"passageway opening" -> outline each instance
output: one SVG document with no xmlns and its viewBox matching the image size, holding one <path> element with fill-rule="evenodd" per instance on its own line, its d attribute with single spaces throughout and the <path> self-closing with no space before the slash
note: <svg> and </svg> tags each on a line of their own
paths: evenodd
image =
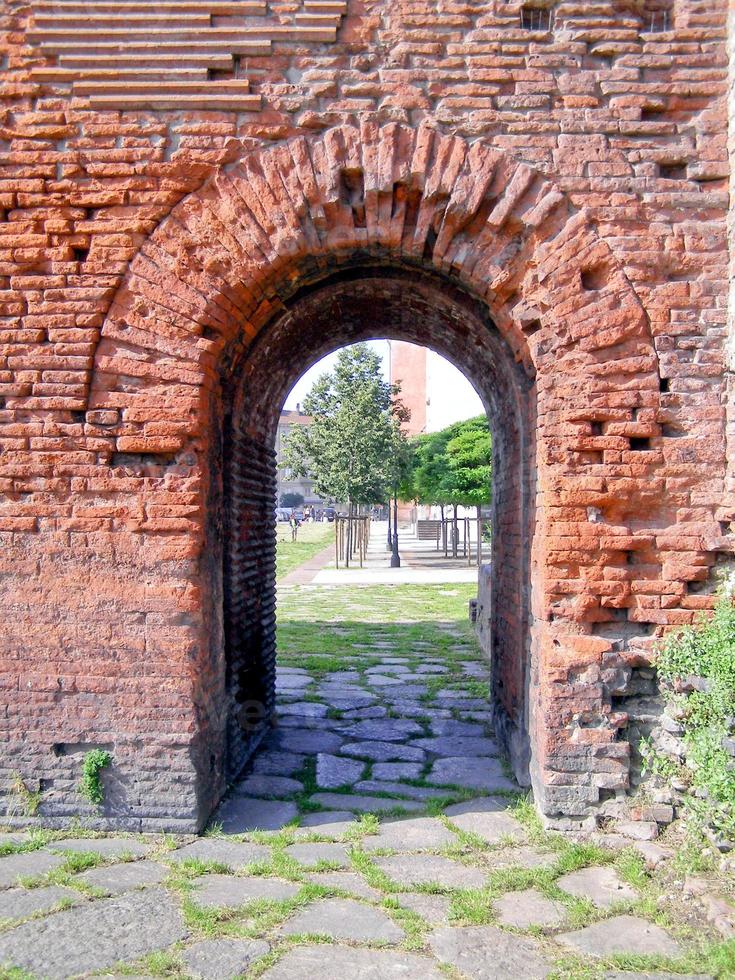
<svg viewBox="0 0 735 980">
<path fill-rule="evenodd" d="M 223 566 L 223 633 L 225 638 L 227 727 L 225 773 L 228 781 L 237 777 L 263 737 L 275 706 L 275 457 L 273 447 L 280 409 L 290 388 L 307 368 L 334 349 L 363 340 L 387 338 L 428 346 L 455 364 L 473 384 L 485 406 L 493 434 L 493 526 L 491 595 L 480 597 L 489 611 L 488 658 L 492 660 L 497 730 L 510 750 L 517 777 L 527 783 L 530 760 L 528 688 L 530 684 L 530 576 L 534 497 L 533 378 L 516 362 L 485 308 L 462 290 L 439 277 L 393 266 L 361 266 L 316 281 L 296 294 L 231 367 L 222 405 L 223 522 L 210 521 L 210 556 Z"/>
</svg>

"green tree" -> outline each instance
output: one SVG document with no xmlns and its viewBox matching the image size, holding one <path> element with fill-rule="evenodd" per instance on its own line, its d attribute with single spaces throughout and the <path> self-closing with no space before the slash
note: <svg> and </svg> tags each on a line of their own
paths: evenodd
<svg viewBox="0 0 735 980">
<path fill-rule="evenodd" d="M 410 447 L 411 451 L 410 464 L 401 484 L 400 492 L 402 499 L 415 501 L 422 504 L 443 506 L 451 502 L 447 488 L 448 483 L 446 447 L 448 436 L 445 430 L 440 432 L 420 435 L 411 440 Z"/>
<path fill-rule="evenodd" d="M 410 417 L 398 397 L 400 388 L 383 380 L 381 358 L 364 343 L 340 350 L 334 370 L 320 376 L 304 400 L 304 411 L 313 417 L 310 426 L 294 428 L 284 444 L 284 465 L 295 475 L 313 478 L 316 493 L 323 498 L 346 502 L 352 512 L 355 505 L 386 502 L 396 481 L 397 449 L 406 441 L 400 426 Z"/>
<path fill-rule="evenodd" d="M 482 505 L 491 503 L 492 485 L 492 449 L 491 436 L 486 416 L 480 416 L 452 426 L 453 434 L 446 447 L 448 478 L 453 499 L 456 526 L 457 503 L 476 507 L 478 546 L 478 565 L 481 560 L 481 547 L 480 543 L 483 539 Z"/>
<path fill-rule="evenodd" d="M 490 430 L 485 415 L 456 423 L 438 432 L 419 436 L 411 442 L 412 456 L 410 471 L 401 484 L 401 491 L 405 499 L 414 499 L 423 504 L 440 506 L 443 520 L 445 505 L 452 505 L 454 512 L 454 532 L 452 536 L 452 552 L 456 557 L 457 545 L 457 509 L 459 505 L 478 507 L 478 533 L 481 533 L 481 506 L 490 502 L 492 481 L 492 453 Z"/>
<path fill-rule="evenodd" d="M 486 417 L 478 416 L 450 427 L 451 435 L 446 445 L 446 478 L 453 501 L 468 506 L 480 507 L 491 502 L 492 486 L 492 449 L 491 436 Z"/>
</svg>

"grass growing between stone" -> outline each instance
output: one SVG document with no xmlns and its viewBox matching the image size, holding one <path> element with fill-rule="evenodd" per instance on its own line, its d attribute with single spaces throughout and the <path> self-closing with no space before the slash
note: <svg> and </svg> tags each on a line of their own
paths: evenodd
<svg viewBox="0 0 735 980">
<path fill-rule="evenodd" d="M 711 976 L 721 980 L 731 980 L 735 975 L 735 939 L 723 942 L 698 942 L 690 952 L 681 957 L 646 956 L 627 954 L 616 954 L 591 962 L 588 958 L 569 956 L 557 958 L 554 969 L 549 976 L 549 980 L 603 980 L 612 971 L 627 971 L 637 974 L 664 974 L 688 976 Z"/>
<path fill-rule="evenodd" d="M 169 869 L 163 884 L 180 908 L 189 937 L 167 950 L 115 969 L 119 975 L 139 973 L 182 980 L 190 974 L 185 964 L 189 946 L 204 940 L 265 940 L 270 949 L 244 972 L 247 980 L 256 980 L 299 945 L 323 944 L 326 964 L 332 945 L 416 953 L 449 977 L 458 978 L 455 969 L 433 959 L 434 920 L 443 927 L 496 928 L 515 941 L 531 944 L 542 954 L 556 980 L 601 980 L 606 972 L 622 969 L 707 974 L 722 979 L 735 977 L 734 944 L 707 942 L 708 930 L 697 930 L 666 902 L 666 885 L 661 876 L 648 871 L 635 847 L 612 849 L 545 831 L 528 796 L 511 789 L 488 792 L 443 781 L 458 776 L 455 769 L 442 772 L 442 784 L 431 783 L 434 751 L 399 777 L 389 770 L 380 777 L 379 762 L 357 749 L 363 770 L 359 780 L 372 782 L 363 794 L 385 801 L 386 813 L 362 815 L 341 834 L 296 826 L 304 814 L 325 809 L 312 799 L 319 790 L 314 751 L 283 772 L 303 787 L 285 797 L 280 790 L 263 798 L 297 803 L 298 814 L 279 830 L 224 834 L 222 825 L 212 825 L 207 835 L 223 860 L 177 859 L 170 851 L 183 843 L 173 836 L 161 836 L 147 856 Z M 352 588 L 300 586 L 281 588 L 279 608 L 279 663 L 308 670 L 312 678 L 281 703 L 328 701 L 319 689 L 357 683 L 373 691 L 383 719 L 398 717 L 422 727 L 422 736 L 408 725 L 403 743 L 409 747 L 416 738 L 442 737 L 442 723 L 492 739 L 486 673 L 466 613 L 474 587 L 446 586 Z M 664 927 L 686 952 L 676 959 L 619 955 L 592 960 L 571 953 L 558 934 L 602 922 L 624 912 Z M 473 870 L 439 880 L 419 881 L 382 857 L 401 855 L 410 863 L 413 846 L 389 831 L 381 840 L 394 845 L 371 849 L 365 843 L 390 816 L 401 813 L 401 790 L 435 789 L 440 795 L 422 802 L 422 813 L 456 836 L 434 835 L 435 846 L 415 849 Z M 404 932 L 390 948 L 380 939 L 331 938 L 321 933 L 284 934 L 285 924 L 313 904 L 329 898 L 347 899 L 385 915 Z M 589 867 L 611 869 L 635 892 L 609 907 L 598 907 L 589 899 L 571 894 L 560 885 L 561 876 Z M 505 924 L 502 896 L 531 889 L 558 908 L 564 924 L 517 926 Z M 482 824 L 464 822 L 479 831 L 461 829 L 463 813 L 445 814 L 447 806 L 488 795 L 506 803 L 512 831 L 484 838 Z M 64 852 L 64 864 L 27 884 L 63 883 L 83 891 L 79 875 L 89 868 L 123 860 L 96 855 L 90 840 L 90 852 Z M 371 676 L 385 674 L 397 659 L 427 693 L 400 700 L 405 683 L 397 681 L 395 693 L 372 684 Z M 330 717 L 292 721 L 282 714 L 280 731 L 339 731 L 336 708 Z M 6 853 L 50 847 L 67 832 L 32 835 L 26 841 L 4 845 Z M 233 869 L 232 842 L 265 845 L 258 861 Z M 347 868 L 338 849 L 289 853 L 291 845 L 335 841 L 346 846 Z M 347 795 L 362 791 L 346 785 L 331 789 L 330 809 L 351 811 Z M 348 710 L 342 724 L 352 726 L 362 716 Z M 442 861 L 423 866 L 442 878 Z M 209 907 L 219 893 L 234 904 Z M 379 786 L 380 779 L 401 784 L 387 792 Z M 291 927 L 314 929 L 313 917 Z M 226 876 L 227 881 L 203 882 L 211 874 Z M 320 871 L 332 872 L 325 880 L 312 877 Z M 298 738 L 290 753 L 301 755 Z M 7 980 L 27 980 L 21 972 Z M 243 889 L 242 878 L 256 881 Z M 419 913 L 410 909 L 409 892 Z"/>
</svg>

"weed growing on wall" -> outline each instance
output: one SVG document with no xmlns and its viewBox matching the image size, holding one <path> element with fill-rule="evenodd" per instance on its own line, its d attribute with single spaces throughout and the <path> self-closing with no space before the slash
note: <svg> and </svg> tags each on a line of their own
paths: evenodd
<svg viewBox="0 0 735 980">
<path fill-rule="evenodd" d="M 25 816 L 36 816 L 41 800 L 41 791 L 32 791 L 27 785 L 19 772 L 15 771 L 11 775 L 11 780 L 10 793 L 14 800 L 12 809 L 16 809 Z"/>
<path fill-rule="evenodd" d="M 702 825 L 711 827 L 719 837 L 735 841 L 735 672 L 735 607 L 733 603 L 732 588 L 722 589 L 713 617 L 701 620 L 697 625 L 678 630 L 667 639 L 659 654 L 657 665 L 668 712 L 678 719 L 682 730 L 683 767 L 672 766 L 672 761 L 650 752 L 648 768 L 664 778 L 671 777 L 677 767 L 689 784 L 685 799 L 685 807 Z"/>
<path fill-rule="evenodd" d="M 99 805 L 103 802 L 104 792 L 101 780 L 101 771 L 111 764 L 112 758 L 109 752 L 101 749 L 94 749 L 85 754 L 82 767 L 82 778 L 80 784 L 80 793 L 92 804 Z"/>
</svg>

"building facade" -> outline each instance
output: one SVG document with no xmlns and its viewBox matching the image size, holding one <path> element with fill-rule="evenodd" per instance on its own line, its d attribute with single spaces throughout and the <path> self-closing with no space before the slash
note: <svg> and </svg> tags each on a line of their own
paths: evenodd
<svg viewBox="0 0 735 980">
<path fill-rule="evenodd" d="M 325 506 L 325 502 L 313 493 L 313 480 L 307 477 L 298 477 L 293 475 L 284 464 L 284 447 L 285 441 L 295 426 L 308 426 L 311 421 L 311 417 L 302 412 L 298 404 L 295 410 L 282 409 L 279 417 L 275 440 L 276 463 L 277 469 L 277 484 L 276 497 L 279 508 L 284 507 L 283 500 L 284 494 L 299 494 L 303 499 L 303 506 L 318 508 Z"/>
<path fill-rule="evenodd" d="M 100 827 L 196 829 L 257 746 L 274 703 L 274 442 L 284 396 L 315 356 L 375 335 L 433 347 L 465 371 L 487 407 L 494 433 L 494 528 L 488 645 L 498 732 L 547 821 L 575 828 L 620 814 L 638 777 L 637 743 L 656 689 L 651 664 L 660 636 L 712 606 L 715 575 L 735 551 L 731 337 L 733 123 L 727 4 L 720 0 L 610 0 L 549 2 L 372 0 L 166 4 L 132 3 L 118 16 L 103 3 L 5 1 L 0 12 L 0 521 L 1 807 L 7 809 L 14 772 L 42 793 L 42 819 L 61 822 L 81 813 Z M 112 752 L 114 790 L 100 812 L 86 809 L 76 789 L 82 754 L 96 745 Z"/>
</svg>

